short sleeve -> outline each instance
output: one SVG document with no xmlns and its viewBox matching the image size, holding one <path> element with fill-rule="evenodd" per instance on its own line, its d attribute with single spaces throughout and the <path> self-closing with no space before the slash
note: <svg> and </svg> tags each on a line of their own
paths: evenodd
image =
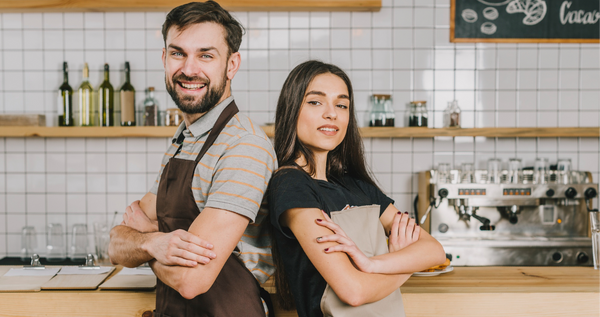
<svg viewBox="0 0 600 317">
<path fill-rule="evenodd" d="M 272 225 L 284 235 L 291 239 L 295 239 L 289 228 L 282 228 L 279 221 L 282 214 L 289 209 L 298 208 L 315 208 L 324 209 L 318 194 L 318 187 L 310 177 L 303 171 L 293 168 L 286 168 L 279 171 L 272 177 L 267 196 L 270 216 Z"/>
<path fill-rule="evenodd" d="M 271 144 L 268 140 L 255 135 L 246 135 L 230 146 L 222 155 L 213 170 L 212 182 L 205 207 L 211 207 L 231 211 L 247 217 L 253 222 L 257 215 L 270 178 L 277 165 L 274 152 Z"/>
<path fill-rule="evenodd" d="M 380 205 L 380 214 L 381 216 L 390 204 L 394 204 L 394 200 L 393 200 L 382 192 L 379 188 L 361 180 L 356 180 L 356 183 L 361 190 L 368 195 L 374 204 Z"/>
</svg>

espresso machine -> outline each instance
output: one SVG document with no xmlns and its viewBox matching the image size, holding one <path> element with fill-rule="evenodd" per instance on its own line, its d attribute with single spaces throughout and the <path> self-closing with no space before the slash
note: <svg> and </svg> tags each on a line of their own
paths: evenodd
<svg viewBox="0 0 600 317">
<path fill-rule="evenodd" d="M 590 237 L 588 212 L 592 206 L 591 201 L 597 197 L 598 184 L 594 184 L 590 173 L 561 168 L 550 170 L 546 161 L 544 167 L 531 169 L 520 169 L 520 160 L 512 158 L 508 169 L 502 170 L 500 160 L 492 159 L 487 170 L 474 170 L 472 164 L 465 164 L 459 169 L 451 170 L 447 164 L 440 164 L 437 169 L 419 173 L 418 220 L 422 220 L 423 226 L 442 244 L 454 266 L 592 266 L 592 243 Z"/>
</svg>

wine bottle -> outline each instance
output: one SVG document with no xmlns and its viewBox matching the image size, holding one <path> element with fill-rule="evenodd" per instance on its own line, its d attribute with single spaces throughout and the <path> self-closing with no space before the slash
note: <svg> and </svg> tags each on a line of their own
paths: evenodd
<svg viewBox="0 0 600 317">
<path fill-rule="evenodd" d="M 125 62 L 125 82 L 120 89 L 121 120 L 121 126 L 136 126 L 135 113 L 135 91 L 134 87 L 130 84 L 130 67 L 129 62 Z"/>
<path fill-rule="evenodd" d="M 94 110 L 93 103 L 93 88 L 89 82 L 89 71 L 88 64 L 85 62 L 83 70 L 83 80 L 78 90 L 78 94 L 79 124 L 82 126 L 92 126 L 96 125 L 96 114 Z"/>
<path fill-rule="evenodd" d="M 104 68 L 104 80 L 101 84 L 98 89 L 98 104 L 100 116 L 100 126 L 114 126 L 114 91 L 112 86 L 109 80 L 109 65 L 105 63 Z"/>
<path fill-rule="evenodd" d="M 63 77 L 64 77 L 62 85 L 59 88 L 59 103 L 58 107 L 59 113 L 58 120 L 59 126 L 73 126 L 73 112 L 72 99 L 73 91 L 71 87 L 68 82 L 68 67 L 67 62 L 63 62 Z"/>
</svg>

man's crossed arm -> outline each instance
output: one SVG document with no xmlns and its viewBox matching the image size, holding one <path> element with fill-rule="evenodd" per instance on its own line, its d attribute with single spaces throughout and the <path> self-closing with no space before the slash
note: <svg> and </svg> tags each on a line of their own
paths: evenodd
<svg viewBox="0 0 600 317">
<path fill-rule="evenodd" d="M 219 273 L 240 239 L 249 222 L 248 218 L 226 210 L 211 208 L 205 208 L 190 226 L 189 231 L 179 230 L 168 233 L 158 232 L 156 212 L 156 195 L 148 192 L 139 203 L 135 202 L 128 207 L 121 224 L 112 229 L 109 255 L 113 264 L 119 264 L 129 267 L 135 267 L 149 261 L 155 273 L 161 281 L 178 291 L 185 298 L 192 298 L 207 291 L 211 287 Z"/>
</svg>

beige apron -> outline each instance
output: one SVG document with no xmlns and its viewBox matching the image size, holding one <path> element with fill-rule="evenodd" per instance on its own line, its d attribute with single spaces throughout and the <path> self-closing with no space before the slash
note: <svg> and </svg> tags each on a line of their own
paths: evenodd
<svg viewBox="0 0 600 317">
<path fill-rule="evenodd" d="M 355 207 L 341 211 L 331 212 L 331 219 L 342 228 L 347 235 L 367 257 L 388 253 L 388 249 L 385 232 L 379 218 L 380 210 L 380 205 L 365 206 Z M 338 317 L 362 317 L 366 316 L 395 317 L 404 317 L 405 315 L 400 289 L 398 289 L 386 297 L 376 302 L 370 303 L 355 307 L 353 307 L 341 301 L 329 285 L 327 285 L 321 300 L 321 309 L 325 317 L 333 316 Z"/>
</svg>

